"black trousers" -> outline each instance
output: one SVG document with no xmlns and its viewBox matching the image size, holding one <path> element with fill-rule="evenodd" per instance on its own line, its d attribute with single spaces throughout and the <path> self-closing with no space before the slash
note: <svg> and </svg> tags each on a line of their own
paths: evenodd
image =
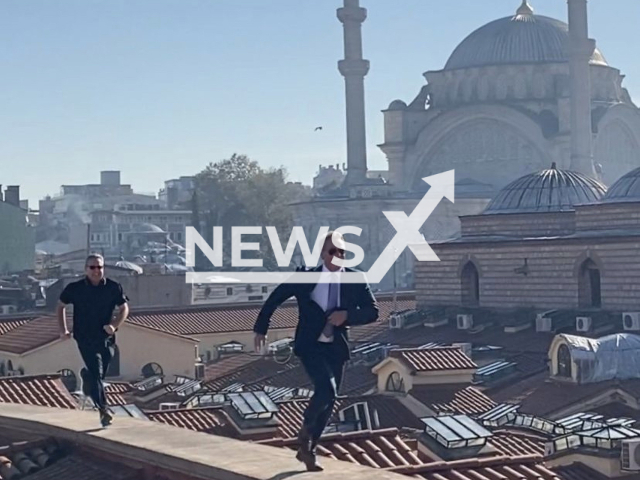
<svg viewBox="0 0 640 480">
<path fill-rule="evenodd" d="M 314 347 L 300 356 L 301 361 L 307 373 L 314 385 L 314 393 L 303 415 L 304 423 L 310 433 L 314 445 L 317 443 L 329 421 L 332 414 L 336 399 L 343 377 L 345 360 L 337 353 L 333 343 L 324 343 L 318 342 Z"/>
<path fill-rule="evenodd" d="M 103 410 L 107 408 L 107 401 L 103 381 L 114 353 L 113 347 L 106 340 L 99 342 L 78 342 L 79 350 L 85 364 L 87 371 L 86 378 L 83 377 L 83 382 L 88 382 L 88 389 L 83 386 L 83 390 L 88 393 L 98 409 Z"/>
</svg>

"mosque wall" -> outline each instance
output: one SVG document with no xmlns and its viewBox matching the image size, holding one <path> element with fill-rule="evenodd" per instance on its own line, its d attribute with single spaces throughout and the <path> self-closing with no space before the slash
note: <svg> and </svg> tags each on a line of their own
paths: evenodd
<svg viewBox="0 0 640 480">
<path fill-rule="evenodd" d="M 506 107 L 474 106 L 459 109 L 443 115 L 423 130 L 404 164 L 405 188 L 410 189 L 419 188 L 420 178 L 455 168 L 457 179 L 471 178 L 499 189 L 520 176 L 549 167 L 554 160 L 552 152 L 539 127 L 532 119 L 513 109 Z"/>
<path fill-rule="evenodd" d="M 553 212 L 551 213 L 536 213 L 536 221 L 532 223 L 530 214 L 503 214 L 470 216 L 461 218 L 461 236 L 493 236 L 522 238 L 523 237 L 541 237 L 567 235 L 575 232 L 575 215 L 571 212 L 559 213 Z"/>
<path fill-rule="evenodd" d="M 420 308 L 435 306 L 462 306 L 463 285 L 462 276 L 464 266 L 471 261 L 479 273 L 479 307 L 495 308 L 533 307 L 539 309 L 568 308 L 580 308 L 580 291 L 582 287 L 581 267 L 589 258 L 600 271 L 602 309 L 640 312 L 640 237 L 625 237 L 609 239 L 602 237 L 598 239 L 554 239 L 505 242 L 484 242 L 432 245 L 441 262 L 417 262 L 415 269 L 417 300 Z"/>
</svg>

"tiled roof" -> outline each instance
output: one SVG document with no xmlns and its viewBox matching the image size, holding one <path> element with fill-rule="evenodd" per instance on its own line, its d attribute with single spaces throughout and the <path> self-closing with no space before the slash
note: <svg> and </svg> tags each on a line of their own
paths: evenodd
<svg viewBox="0 0 640 480">
<path fill-rule="evenodd" d="M 124 465 L 100 459 L 96 456 L 80 453 L 71 445 L 62 444 L 52 439 L 41 439 L 29 441 L 12 441 L 0 443 L 0 478 L 12 479 L 25 478 L 32 480 L 59 480 L 63 479 L 84 480 L 142 480 L 143 477 L 139 471 Z"/>
<path fill-rule="evenodd" d="M 423 430 L 424 425 L 419 418 L 415 415 L 395 397 L 382 395 L 364 395 L 337 399 L 334 411 L 334 422 L 336 412 L 356 403 L 366 402 L 371 411 L 377 411 L 380 424 L 380 428 L 407 428 Z M 292 400 L 278 403 L 279 410 L 277 417 L 280 423 L 280 435 L 284 438 L 290 438 L 296 436 L 303 422 L 303 413 L 309 400 Z"/>
<path fill-rule="evenodd" d="M 140 473 L 133 469 L 118 463 L 97 460 L 95 457 L 86 455 L 72 454 L 61 459 L 50 466 L 46 467 L 39 471 L 28 476 L 28 480 L 60 480 L 64 479 L 83 480 L 141 480 L 145 477 Z"/>
<path fill-rule="evenodd" d="M 205 433 L 224 436 L 233 436 L 234 429 L 229 424 L 229 420 L 221 409 L 217 407 L 210 407 L 208 408 L 199 408 L 175 410 L 168 410 L 152 412 L 147 412 L 147 416 L 150 420 L 182 428 Z"/>
<path fill-rule="evenodd" d="M 553 470 L 557 473 L 560 480 L 607 480 L 611 478 L 596 471 L 581 463 L 574 463 L 569 465 L 553 467 Z M 638 474 L 631 474 L 615 477 L 617 480 L 638 480 L 639 476 Z"/>
<path fill-rule="evenodd" d="M 43 316 L 28 321 L 0 336 L 0 351 L 11 353 L 22 354 L 56 341 L 59 339 L 59 328 L 57 318 L 53 316 Z M 170 331 L 166 331 L 156 328 L 151 325 L 138 325 L 141 327 L 182 338 L 189 339 L 189 338 Z M 68 327 L 71 331 L 73 327 L 73 322 L 71 316 L 67 320 Z M 197 340 L 190 339 L 196 342 Z"/>
<path fill-rule="evenodd" d="M 0 402 L 5 403 L 10 403 L 73 409 L 77 408 L 77 403 L 62 382 L 59 375 L 37 375 L 33 376 L 26 376 L 4 377 L 0 378 Z"/>
<path fill-rule="evenodd" d="M 246 353 L 236 353 L 224 357 L 210 364 L 206 365 L 205 372 L 205 379 L 212 381 L 223 378 L 228 375 L 238 372 L 242 370 L 250 365 L 263 359 L 263 357 L 259 357 Z"/>
<path fill-rule="evenodd" d="M 458 347 L 439 347 L 431 349 L 400 349 L 391 351 L 390 356 L 399 359 L 415 372 L 421 372 L 451 370 L 476 369 L 477 365 Z"/>
<path fill-rule="evenodd" d="M 0 319 L 0 336 L 30 321 L 36 317 L 21 317 L 19 318 L 12 318 Z"/>
<path fill-rule="evenodd" d="M 534 332 L 533 328 L 514 333 L 505 333 L 504 327 L 498 324 L 488 325 L 478 325 L 481 331 L 458 330 L 454 320 L 450 320 L 448 325 L 435 328 L 430 328 L 419 326 L 413 328 L 397 329 L 386 328 L 367 340 L 398 345 L 404 348 L 417 347 L 433 342 L 444 345 L 450 345 L 454 343 L 471 343 L 474 348 L 486 345 L 492 345 L 502 347 L 501 353 L 519 354 L 526 353 L 541 353 L 546 354 L 554 337 L 553 333 Z"/>
<path fill-rule="evenodd" d="M 491 393 L 491 398 L 500 403 L 517 403 L 521 405 L 520 412 L 534 415 L 543 416 L 554 419 L 555 415 L 570 407 L 595 397 L 608 391 L 619 390 L 627 392 L 637 398 L 640 391 L 640 380 L 610 381 L 581 385 L 565 382 L 558 382 L 550 379 L 548 373 L 544 372 Z"/>
<path fill-rule="evenodd" d="M 130 402 L 122 395 L 123 394 L 106 392 L 106 396 L 108 405 L 113 406 L 120 405 L 120 406 L 129 404 Z"/>
<path fill-rule="evenodd" d="M 209 307 L 133 311 L 127 320 L 133 323 L 183 335 L 194 335 L 252 331 L 260 309 L 261 305 L 250 304 L 252 305 L 228 305 Z M 271 320 L 270 329 L 296 328 L 298 320 L 298 308 L 296 302 L 287 302 L 275 311 Z M 389 296 L 381 296 L 378 300 L 380 312 L 379 321 L 384 322 L 390 313 L 393 303 Z M 401 297 L 396 306 L 399 310 L 402 302 L 415 305 L 414 296 Z"/>
<path fill-rule="evenodd" d="M 541 456 L 523 456 L 519 457 L 501 457 L 477 458 L 445 462 L 436 462 L 416 466 L 391 468 L 390 471 L 428 480 L 559 480 L 560 478 L 555 472 L 541 464 Z"/>
<path fill-rule="evenodd" d="M 223 410 L 219 407 L 197 408 L 146 412 L 150 420 L 205 433 L 235 437 L 236 433 Z M 416 429 L 423 429 L 424 425 L 421 421 L 394 397 L 379 395 L 341 398 L 336 402 L 334 413 L 354 403 L 367 402 L 371 410 L 377 410 L 381 429 L 406 427 Z M 308 404 L 308 400 L 291 400 L 277 403 L 279 410 L 275 417 L 279 420 L 278 436 L 284 439 L 296 437 L 303 421 L 303 412 Z"/>
<path fill-rule="evenodd" d="M 453 385 L 419 385 L 414 387 L 409 394 L 433 410 L 437 413 L 446 413 L 472 415 L 486 412 L 497 405 L 494 401 L 475 387 L 464 385 L 455 384 Z"/>
<path fill-rule="evenodd" d="M 130 383 L 126 382 L 114 381 L 106 381 L 105 384 L 105 391 L 108 393 L 128 393 L 133 391 L 133 387 Z"/>
<path fill-rule="evenodd" d="M 496 449 L 501 455 L 508 456 L 537 455 L 544 455 L 545 445 L 546 438 L 519 432 L 508 430 L 499 430 L 493 432 L 493 436 L 488 439 L 488 443 Z"/>
<path fill-rule="evenodd" d="M 387 468 L 401 466 L 419 465 L 429 460 L 420 456 L 416 448 L 412 448 L 401 438 L 397 429 L 387 429 L 371 431 L 358 431 L 346 433 L 339 433 L 324 435 L 318 445 L 317 454 L 335 459 L 375 468 Z M 299 445 L 296 438 L 270 440 L 263 443 L 273 446 L 297 449 Z"/>
<path fill-rule="evenodd" d="M 0 351 L 11 353 L 21 354 L 47 344 L 59 338 L 59 329 L 57 319 L 51 315 L 47 317 L 40 317 L 23 324 L 0 336 Z"/>
</svg>

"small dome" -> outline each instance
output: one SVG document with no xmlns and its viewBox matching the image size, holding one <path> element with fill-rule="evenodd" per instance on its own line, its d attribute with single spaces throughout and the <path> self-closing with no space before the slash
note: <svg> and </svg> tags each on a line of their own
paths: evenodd
<svg viewBox="0 0 640 480">
<path fill-rule="evenodd" d="M 404 101 L 400 100 L 395 100 L 389 104 L 388 110 L 404 110 L 407 108 L 407 104 Z"/>
<path fill-rule="evenodd" d="M 568 43 L 569 36 L 567 24 L 559 20 L 534 14 L 531 6 L 525 1 L 513 17 L 507 17 L 496 20 L 481 27 L 472 33 L 454 50 L 445 67 L 446 70 L 493 65 L 502 65 L 528 63 L 543 63 L 568 62 L 568 54 L 565 47 Z M 596 48 L 591 59 L 591 64 L 607 66 L 607 62 L 600 51 Z"/>
<path fill-rule="evenodd" d="M 555 162 L 551 168 L 522 177 L 503 188 L 484 210 L 483 214 L 525 213 L 557 212 L 573 210 L 576 205 L 598 202 L 606 192 L 606 187 L 601 183 L 597 181 L 579 173 L 556 169 Z"/>
<path fill-rule="evenodd" d="M 612 185 L 602 200 L 603 203 L 634 202 L 640 202 L 640 167 L 623 176 Z"/>
</svg>

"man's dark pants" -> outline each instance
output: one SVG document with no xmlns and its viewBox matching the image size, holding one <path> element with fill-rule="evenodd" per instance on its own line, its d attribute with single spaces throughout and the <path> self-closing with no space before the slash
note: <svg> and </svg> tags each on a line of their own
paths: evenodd
<svg viewBox="0 0 640 480">
<path fill-rule="evenodd" d="M 87 391 L 98 409 L 102 411 L 107 408 L 107 401 L 103 382 L 111 360 L 113 356 L 113 348 L 106 340 L 94 342 L 78 342 L 78 347 L 86 367 L 88 373 L 87 378 L 82 380 L 88 382 L 88 389 L 83 386 L 83 391 Z"/>
<path fill-rule="evenodd" d="M 314 346 L 300 355 L 300 359 L 306 371 L 314 385 L 314 393 L 304 413 L 304 425 L 309 431 L 314 447 L 322 434 L 329 421 L 332 414 L 335 402 L 343 377 L 345 361 L 337 351 L 333 343 L 325 343 L 317 342 Z"/>
</svg>

